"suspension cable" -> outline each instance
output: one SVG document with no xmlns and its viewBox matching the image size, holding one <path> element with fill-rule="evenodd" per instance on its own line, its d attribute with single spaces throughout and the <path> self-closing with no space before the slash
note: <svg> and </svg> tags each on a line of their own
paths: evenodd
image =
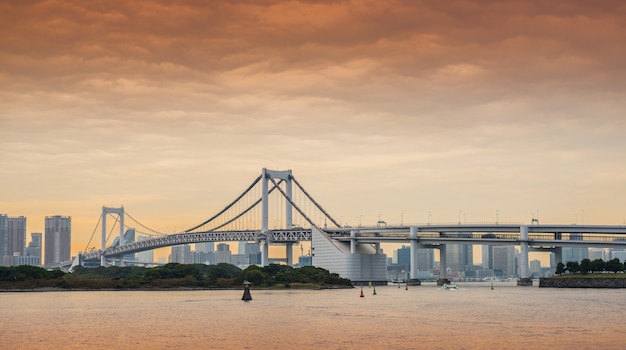
<svg viewBox="0 0 626 350">
<path fill-rule="evenodd" d="M 210 222 L 221 215 L 236 203 L 246 194 L 261 180 L 262 176 L 263 175 L 259 175 L 247 189 L 232 202 L 219 212 L 212 217 L 200 224 L 184 231 L 184 233 L 188 233 Z"/>
<path fill-rule="evenodd" d="M 137 224 L 143 228 L 153 233 L 154 234 L 164 236 L 168 234 L 164 233 L 163 233 L 150 228 L 146 226 L 139 222 L 126 211 L 124 211 L 124 214 L 127 216 Z M 132 228 L 125 223 L 125 228 Z M 144 233 L 146 232 L 142 232 L 140 233 Z"/>
<path fill-rule="evenodd" d="M 306 215 L 286 194 L 276 183 L 273 178 L 269 178 L 275 186 L 280 192 L 286 200 L 288 200 L 297 211 L 303 216 L 305 220 L 315 227 L 318 228 L 318 226 L 310 219 Z"/>
<path fill-rule="evenodd" d="M 262 200 L 262 198 L 259 198 L 258 200 L 254 202 L 254 203 L 241 213 L 229 220 L 214 228 L 207 231 L 208 232 L 212 232 L 227 225 L 231 223 L 245 214 L 259 204 Z M 273 187 L 268 191 L 268 196 L 277 186 L 275 182 Z M 280 180 L 279 184 L 280 184 L 284 181 Z"/>
<path fill-rule="evenodd" d="M 89 245 L 90 245 L 93 238 L 97 229 L 100 224 L 102 217 L 103 216 L 99 215 L 98 222 L 95 227 L 89 240 L 83 252 L 87 252 L 88 248 L 89 250 Z"/>
<path fill-rule="evenodd" d="M 323 207 L 316 202 L 300 184 L 295 178 L 293 175 L 289 175 L 290 177 L 294 182 L 306 196 L 315 205 L 329 220 L 333 222 L 334 226 L 335 224 L 338 228 L 342 226 L 334 220 L 323 208 Z"/>
<path fill-rule="evenodd" d="M 113 216 L 109 213 L 108 215 L 110 215 L 115 219 L 115 223 L 113 224 L 111 229 L 106 239 L 105 243 L 108 242 L 110 237 L 112 233 L 115 228 L 115 226 L 119 221 L 119 219 L 117 217 Z"/>
</svg>

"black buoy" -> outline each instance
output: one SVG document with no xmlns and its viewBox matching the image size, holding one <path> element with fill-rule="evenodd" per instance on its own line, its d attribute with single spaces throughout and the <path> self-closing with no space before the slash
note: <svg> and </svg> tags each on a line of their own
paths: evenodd
<svg viewBox="0 0 626 350">
<path fill-rule="evenodd" d="M 247 281 L 244 281 L 244 286 L 245 284 L 244 290 L 243 297 L 242 295 L 242 300 L 247 301 L 253 300 L 252 299 L 250 291 L 249 286 L 251 283 Z"/>
</svg>

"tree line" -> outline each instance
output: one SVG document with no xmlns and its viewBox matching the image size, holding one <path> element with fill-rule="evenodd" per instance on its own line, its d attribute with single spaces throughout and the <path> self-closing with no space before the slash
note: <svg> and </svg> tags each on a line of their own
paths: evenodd
<svg viewBox="0 0 626 350">
<path fill-rule="evenodd" d="M 626 270 L 624 264 L 617 258 L 605 262 L 603 259 L 599 259 L 591 260 L 586 258 L 581 260 L 580 262 L 575 261 L 571 261 L 564 264 L 561 261 L 557 264 L 555 273 L 559 275 L 568 273 L 575 274 L 604 273 L 610 272 L 613 273 L 622 273 Z"/>
<path fill-rule="evenodd" d="M 152 289 L 181 287 L 186 288 L 233 288 L 242 286 L 245 280 L 258 287 L 279 287 L 286 288 L 302 286 L 313 288 L 336 286 L 352 287 L 351 281 L 327 270 L 312 266 L 296 268 L 284 265 L 273 264 L 263 267 L 252 265 L 243 270 L 234 265 L 223 263 L 215 265 L 170 263 L 165 265 L 152 268 L 138 267 L 100 267 L 92 268 L 78 267 L 71 273 L 65 273 L 59 270 L 49 271 L 40 267 L 30 266 L 0 267 L 0 289 L 58 288 L 71 289 Z"/>
</svg>

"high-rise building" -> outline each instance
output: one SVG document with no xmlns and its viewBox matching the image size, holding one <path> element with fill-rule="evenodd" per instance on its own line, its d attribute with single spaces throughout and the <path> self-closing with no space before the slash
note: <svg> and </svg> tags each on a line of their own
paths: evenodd
<svg viewBox="0 0 626 350">
<path fill-rule="evenodd" d="M 148 251 L 144 251 L 136 253 L 136 258 L 138 262 L 145 263 L 154 263 L 154 250 L 146 250 Z M 147 236 L 143 236 L 139 235 L 137 238 L 137 241 L 143 241 L 151 239 L 151 237 Z"/>
<path fill-rule="evenodd" d="M 69 260 L 71 257 L 71 218 L 68 216 L 58 216 L 50 216 L 45 218 L 45 247 L 44 245 L 45 257 L 44 262 L 47 266 Z"/>
<path fill-rule="evenodd" d="M 25 251 L 25 255 L 29 257 L 33 257 L 35 262 L 37 262 L 32 265 L 41 265 L 42 251 L 42 233 L 31 233 L 31 240 L 28 246 Z"/>
<path fill-rule="evenodd" d="M 26 240 L 26 219 L 23 215 L 18 217 L 8 217 L 8 250 L 6 255 L 15 256 L 25 256 Z"/>
<path fill-rule="evenodd" d="M 229 245 L 225 243 L 221 243 L 217 245 L 217 250 L 215 253 L 215 262 L 216 264 L 223 263 L 231 263 L 231 254 Z"/>
<path fill-rule="evenodd" d="M 538 260 L 534 259 L 536 260 L 531 260 L 529 264 L 530 270 L 531 275 L 536 276 L 541 276 L 542 270 L 541 264 L 540 260 Z"/>
<path fill-rule="evenodd" d="M 8 215 L 4 214 L 0 214 L 0 265 L 3 265 L 2 258 L 8 254 Z"/>
<path fill-rule="evenodd" d="M 208 242 L 206 243 L 196 243 L 195 246 L 195 251 L 205 253 L 214 252 L 214 242 Z"/>
<path fill-rule="evenodd" d="M 514 246 L 510 246 L 493 246 L 492 249 L 492 267 L 491 267 L 498 276 L 512 276 L 516 275 L 515 253 L 516 253 Z"/>
<path fill-rule="evenodd" d="M 184 244 L 171 247 L 171 254 L 169 258 L 169 263 L 175 263 L 188 264 L 193 263 L 193 258 L 191 252 L 191 248 L 189 244 Z"/>
<path fill-rule="evenodd" d="M 473 266 L 473 246 L 469 244 L 446 244 L 446 267 L 451 270 L 452 273 L 461 273 L 463 274 L 468 266 Z"/>
<path fill-rule="evenodd" d="M 257 243 L 247 243 L 245 247 L 245 253 L 248 259 L 248 264 L 253 264 L 260 265 L 261 263 L 261 254 L 260 245 Z"/>
</svg>

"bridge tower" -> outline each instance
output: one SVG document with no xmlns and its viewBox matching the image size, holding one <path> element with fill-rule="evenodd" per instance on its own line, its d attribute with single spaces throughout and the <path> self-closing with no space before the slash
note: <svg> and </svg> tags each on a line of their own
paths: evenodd
<svg viewBox="0 0 626 350">
<path fill-rule="evenodd" d="M 119 216 L 120 230 L 120 237 L 119 244 L 122 245 L 124 244 L 124 210 L 123 206 L 119 208 L 114 208 L 102 206 L 102 243 L 101 248 L 103 253 L 106 248 L 107 231 L 106 224 L 107 213 L 116 214 Z M 104 254 L 101 257 L 101 266 L 105 266 L 106 262 Z M 120 266 L 124 266 L 123 257 L 120 260 Z"/>
<path fill-rule="evenodd" d="M 291 229 L 293 226 L 292 220 L 293 211 L 293 207 L 291 203 L 292 197 L 292 174 L 291 170 L 281 171 L 271 170 L 264 168 L 262 170 L 262 205 L 261 232 L 264 239 L 261 240 L 261 252 L 262 256 L 261 265 L 266 267 L 269 263 L 269 255 L 268 248 L 272 238 L 269 228 L 269 193 L 268 188 L 269 181 L 274 181 L 271 179 L 279 179 L 285 181 L 286 185 L 285 193 L 287 198 L 285 207 L 286 229 Z M 287 263 L 290 267 L 292 264 L 292 256 L 293 242 L 286 242 L 286 251 Z"/>
</svg>

